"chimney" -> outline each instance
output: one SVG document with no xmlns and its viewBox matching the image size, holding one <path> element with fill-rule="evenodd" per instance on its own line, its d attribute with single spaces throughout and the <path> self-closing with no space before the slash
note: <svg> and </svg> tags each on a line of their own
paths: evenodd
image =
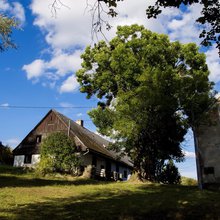
<svg viewBox="0 0 220 220">
<path fill-rule="evenodd" d="M 76 120 L 75 122 L 79 125 L 83 127 L 84 123 L 83 120 Z"/>
</svg>

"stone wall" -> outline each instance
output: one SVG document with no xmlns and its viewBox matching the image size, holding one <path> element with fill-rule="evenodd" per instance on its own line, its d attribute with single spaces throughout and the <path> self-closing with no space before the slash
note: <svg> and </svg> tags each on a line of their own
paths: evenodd
<svg viewBox="0 0 220 220">
<path fill-rule="evenodd" d="M 203 185 L 216 184 L 220 184 L 220 110 L 220 103 L 218 103 L 218 104 L 214 106 L 212 110 L 210 110 L 209 115 L 210 118 L 206 119 L 208 120 L 202 124 L 197 130 L 198 149 L 200 162 L 201 173 L 202 181 Z"/>
</svg>

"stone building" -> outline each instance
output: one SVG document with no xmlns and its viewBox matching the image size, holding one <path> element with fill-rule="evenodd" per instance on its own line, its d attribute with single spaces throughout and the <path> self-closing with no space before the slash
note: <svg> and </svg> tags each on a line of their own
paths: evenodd
<svg viewBox="0 0 220 220">
<path fill-rule="evenodd" d="M 211 187 L 215 186 L 220 187 L 220 99 L 218 99 L 217 103 L 213 106 L 209 112 L 209 118 L 196 129 L 196 140 L 198 152 L 196 152 L 198 158 L 197 162 L 198 180 L 200 180 L 201 187 L 204 188 Z"/>
</svg>

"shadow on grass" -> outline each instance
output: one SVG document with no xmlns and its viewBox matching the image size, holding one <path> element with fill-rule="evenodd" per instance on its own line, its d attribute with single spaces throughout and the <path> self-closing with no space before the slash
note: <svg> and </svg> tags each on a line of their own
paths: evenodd
<svg viewBox="0 0 220 220">
<path fill-rule="evenodd" d="M 0 174 L 19 174 L 17 175 L 22 174 L 24 174 L 28 172 L 28 170 L 26 170 L 23 168 L 19 167 L 15 167 L 7 165 L 0 165 Z"/>
<path fill-rule="evenodd" d="M 8 209 L 8 210 L 0 208 L 0 213 L 12 214 L 10 218 L 2 218 L 5 219 L 40 219 L 88 219 L 103 220 L 114 219 L 123 220 L 121 219 L 131 220 L 135 219 L 140 220 L 151 219 L 155 220 L 172 219 L 220 219 L 220 204 L 219 193 L 215 194 L 212 192 L 203 191 L 203 192 L 197 190 L 193 187 L 149 186 L 145 186 L 139 185 L 135 191 L 122 190 L 117 193 L 110 189 L 103 189 L 102 191 L 84 194 L 78 196 L 65 198 L 53 199 L 48 198 L 46 202 L 42 202 L 30 204 L 26 204 Z"/>
<path fill-rule="evenodd" d="M 31 177 L 31 178 L 19 176 L 8 176 L 0 175 L 0 188 L 7 187 L 30 187 L 45 186 L 64 185 L 92 185 L 101 184 L 106 184 L 111 183 L 106 181 L 101 181 L 101 182 L 96 180 L 80 178 L 76 178 L 72 180 L 58 179 L 51 179 L 35 178 Z"/>
</svg>

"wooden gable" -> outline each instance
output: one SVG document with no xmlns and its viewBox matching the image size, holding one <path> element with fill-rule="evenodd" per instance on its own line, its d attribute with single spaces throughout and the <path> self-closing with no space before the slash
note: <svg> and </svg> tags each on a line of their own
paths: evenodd
<svg viewBox="0 0 220 220">
<path fill-rule="evenodd" d="M 22 141 L 14 150 L 13 153 L 17 155 L 32 154 L 39 154 L 40 152 L 40 144 L 42 140 L 43 139 L 49 134 L 53 132 L 63 131 L 64 132 L 68 132 L 68 128 L 66 124 L 57 116 L 53 110 L 50 110 L 46 116 L 38 123 Z"/>
</svg>

